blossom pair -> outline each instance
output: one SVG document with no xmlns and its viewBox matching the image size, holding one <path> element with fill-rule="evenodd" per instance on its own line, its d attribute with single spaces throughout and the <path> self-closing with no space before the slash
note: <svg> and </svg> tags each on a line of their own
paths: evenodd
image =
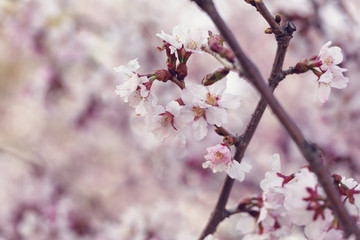
<svg viewBox="0 0 360 240">
<path fill-rule="evenodd" d="M 343 61 L 343 56 L 341 52 L 341 48 L 336 46 L 328 47 L 331 45 L 331 41 L 328 41 L 321 49 L 318 57 L 321 62 L 320 69 L 322 72 L 317 82 L 316 89 L 316 94 L 318 98 L 321 102 L 326 102 L 328 99 L 331 91 L 331 87 L 341 89 L 346 87 L 349 80 L 347 77 L 343 76 L 343 72 L 348 70 L 343 68 L 336 66 Z"/>
</svg>

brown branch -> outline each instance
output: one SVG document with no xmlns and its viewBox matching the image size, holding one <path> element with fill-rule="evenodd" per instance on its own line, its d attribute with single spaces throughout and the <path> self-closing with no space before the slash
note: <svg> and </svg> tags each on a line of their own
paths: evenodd
<svg viewBox="0 0 360 240">
<path fill-rule="evenodd" d="M 227 176 L 224 183 L 218 199 L 217 203 L 207 224 L 200 236 L 199 239 L 204 239 L 207 235 L 212 234 L 216 231 L 218 225 L 227 217 L 236 213 L 231 210 L 226 210 L 226 206 L 234 181 L 234 180 Z M 283 28 L 279 28 L 275 35 L 277 40 L 278 45 L 271 73 L 268 81 L 272 91 L 274 91 L 277 86 L 278 82 L 282 80 L 285 76 L 282 72 L 282 69 L 286 53 L 290 41 L 294 30 L 287 27 Z M 266 100 L 262 97 L 259 102 L 252 116 L 243 135 L 239 139 L 239 141 L 236 145 L 236 151 L 233 158 L 240 163 L 241 161 L 264 113 L 267 106 Z M 231 134 L 226 131 L 229 135 Z"/>
<path fill-rule="evenodd" d="M 290 67 L 287 69 L 282 71 L 283 78 L 284 78 L 288 75 L 296 73 L 295 72 L 295 68 L 294 67 Z"/>
<path fill-rule="evenodd" d="M 360 239 L 360 231 L 356 223 L 351 217 L 342 203 L 339 194 L 332 184 L 332 180 L 327 170 L 322 163 L 321 154 L 317 146 L 306 141 L 302 133 L 297 126 L 284 110 L 272 93 L 271 89 L 266 85 L 263 77 L 257 67 L 248 57 L 243 51 L 232 32 L 225 23 L 217 11 L 212 0 L 192 0 L 203 10 L 208 14 L 227 42 L 238 60 L 243 67 L 245 76 L 250 80 L 265 100 L 270 106 L 274 113 L 298 147 L 308 162 L 312 170 L 317 176 L 319 181 L 326 193 L 332 208 L 337 216 L 341 226 L 344 231 L 346 237 L 355 234 L 356 238 Z M 262 1 L 260 0 L 256 0 L 256 5 Z"/>
</svg>

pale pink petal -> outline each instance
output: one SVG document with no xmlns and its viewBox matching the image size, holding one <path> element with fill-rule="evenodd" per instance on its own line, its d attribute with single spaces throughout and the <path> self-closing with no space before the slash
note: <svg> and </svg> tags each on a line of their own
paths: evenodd
<svg viewBox="0 0 360 240">
<path fill-rule="evenodd" d="M 212 107 L 208 109 L 207 109 L 205 113 L 207 121 L 211 124 L 219 126 L 223 126 L 222 125 L 227 123 L 227 111 L 224 109 L 222 108 Z"/>
<path fill-rule="evenodd" d="M 199 141 L 200 140 L 204 138 L 207 134 L 208 133 L 207 124 L 206 120 L 203 118 L 199 118 L 198 120 L 194 121 L 192 129 L 193 129 L 193 133 L 194 139 Z"/>
<path fill-rule="evenodd" d="M 218 102 L 218 105 L 223 108 L 234 109 L 238 108 L 241 104 L 240 100 L 240 96 L 235 95 L 231 94 L 224 93 L 220 98 Z"/>
<path fill-rule="evenodd" d="M 318 82 L 317 84 L 316 95 L 319 100 L 323 103 L 327 101 L 329 97 L 331 90 L 331 86 L 325 83 Z"/>
<path fill-rule="evenodd" d="M 256 227 L 256 223 L 253 217 L 246 213 L 240 213 L 240 218 L 237 223 L 235 228 L 243 234 L 247 234 L 252 233 L 255 231 Z"/>
<path fill-rule="evenodd" d="M 226 79 L 221 79 L 223 80 L 220 80 L 209 86 L 208 85 L 209 92 L 216 95 L 216 96 L 221 95 L 222 95 L 224 91 L 225 91 L 227 86 L 227 82 Z"/>
</svg>

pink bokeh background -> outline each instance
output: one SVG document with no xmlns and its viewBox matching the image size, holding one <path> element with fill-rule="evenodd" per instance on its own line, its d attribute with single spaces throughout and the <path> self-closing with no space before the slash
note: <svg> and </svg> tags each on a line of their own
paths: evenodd
<svg viewBox="0 0 360 240">
<path fill-rule="evenodd" d="M 201 167 L 207 147 L 220 143 L 222 139 L 210 130 L 208 137 L 199 142 L 190 139 L 183 149 L 173 142 L 160 142 L 146 130 L 143 120 L 113 92 L 120 79 L 112 69 L 137 57 L 141 66 L 140 72 L 146 74 L 165 67 L 165 56 L 156 49 L 162 41 L 154 35 L 162 30 L 169 33 L 175 25 L 182 24 L 217 32 L 210 20 L 194 3 L 185 0 L 77 1 L 4 0 L 0 2 L 0 199 L 0 240 L 36 239 L 159 240 L 175 239 L 180 240 L 196 239 L 205 225 L 218 196 L 225 174 L 212 174 L 210 170 Z M 270 0 L 265 2 L 273 13 L 280 13 L 284 19 L 291 19 L 297 27 L 285 61 L 285 68 L 295 65 L 298 61 L 318 54 L 322 45 L 331 40 L 333 44 L 342 48 L 344 55 L 343 67 L 348 69 L 347 75 L 350 79 L 348 87 L 341 90 L 333 89 L 329 101 L 322 105 L 315 97 L 316 76 L 310 73 L 288 76 L 279 86 L 275 94 L 309 140 L 317 143 L 324 151 L 325 163 L 331 171 L 360 180 L 359 170 L 360 62 L 359 52 L 360 46 L 360 3 L 356 0 L 339 1 L 321 0 Z M 273 153 L 280 153 L 284 173 L 291 173 L 306 163 L 285 131 L 268 109 L 244 157 L 253 167 L 244 182 L 235 184 L 228 206 L 233 206 L 241 199 L 260 192 L 259 182 L 270 167 L 268 160 Z M 270 72 L 276 48 L 274 36 L 264 34 L 267 24 L 254 8 L 242 1 L 223 1 L 217 0 L 216 4 L 246 52 L 257 64 L 266 78 Z M 229 124 L 224 127 L 241 135 L 260 97 L 246 81 L 231 73 L 228 78 L 233 91 L 242 95 L 242 108 L 230 112 Z M 222 66 L 209 55 L 195 55 L 189 61 L 189 75 L 186 81 L 200 82 L 203 76 Z M 240 235 L 235 229 L 237 215 L 221 223 L 216 236 L 223 240 L 239 239 Z M 156 91 L 166 99 L 170 99 L 179 92 L 175 85 L 168 83 L 156 85 Z M 294 233 L 293 239 L 303 239 L 302 233 Z"/>
</svg>

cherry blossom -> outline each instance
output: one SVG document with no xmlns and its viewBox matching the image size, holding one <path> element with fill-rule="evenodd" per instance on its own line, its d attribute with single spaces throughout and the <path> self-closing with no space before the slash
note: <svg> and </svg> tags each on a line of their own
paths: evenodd
<svg viewBox="0 0 360 240">
<path fill-rule="evenodd" d="M 172 53 L 173 53 L 177 50 L 181 49 L 183 47 L 188 52 L 193 52 L 202 53 L 201 48 L 201 46 L 207 42 L 207 37 L 208 35 L 206 31 L 201 31 L 203 30 L 193 28 L 189 28 L 183 25 L 178 25 L 173 28 L 172 35 L 163 32 L 162 30 L 161 34 L 156 34 L 156 36 L 162 39 L 167 42 L 172 46 L 171 49 Z"/>
<path fill-rule="evenodd" d="M 316 211 L 322 209 L 308 210 L 307 209 L 310 201 L 303 200 L 314 192 L 316 193 L 322 189 L 318 187 L 317 177 L 314 173 L 310 172 L 308 168 L 302 168 L 299 172 L 295 173 L 295 178 L 291 181 L 285 185 L 284 196 L 284 206 L 289 213 L 291 221 L 298 225 L 305 225 L 309 222 L 318 217 L 317 213 L 321 214 L 321 212 Z M 321 194 L 323 197 L 324 195 L 322 192 Z"/>
<path fill-rule="evenodd" d="M 331 41 L 329 41 L 321 48 L 318 59 L 321 61 L 320 69 L 322 72 L 317 81 L 316 88 L 316 95 L 319 100 L 324 103 L 328 100 L 331 91 L 331 87 L 335 88 L 342 89 L 346 87 L 349 80 L 347 77 L 343 76 L 343 72 L 347 71 L 347 69 L 341 68 L 336 65 L 341 63 L 343 59 L 343 56 L 341 52 L 341 48 L 334 46 L 329 48 Z"/>
<path fill-rule="evenodd" d="M 263 199 L 265 207 L 267 207 L 263 209 L 270 208 L 275 209 L 283 205 L 283 201 L 284 197 L 283 192 L 284 190 L 282 186 L 285 179 L 281 177 L 280 178 L 279 173 L 281 169 L 280 162 L 280 158 L 279 154 L 276 153 L 271 156 L 270 161 L 273 169 L 265 174 L 265 178 L 260 182 L 260 186 L 263 191 Z"/>
<path fill-rule="evenodd" d="M 224 79 L 206 87 L 202 85 L 194 84 L 188 84 L 182 93 L 181 98 L 186 106 L 183 110 L 184 120 L 188 122 L 194 122 L 192 127 L 195 140 L 202 140 L 207 134 L 207 123 L 218 126 L 221 126 L 227 122 L 228 115 L 227 114 L 226 108 L 230 109 L 234 109 L 240 106 L 240 96 L 229 94 L 225 92 L 227 87 L 227 81 Z"/>
<path fill-rule="evenodd" d="M 338 67 L 339 66 L 334 66 L 330 68 L 329 68 L 326 72 L 322 74 L 318 80 L 316 87 L 316 95 L 319 100 L 324 103 L 328 100 L 331 91 L 331 87 L 335 88 L 342 89 L 346 87 L 349 80 L 347 77 L 343 76 L 343 72 L 347 71 L 346 69 Z"/>
<path fill-rule="evenodd" d="M 144 83 L 148 81 L 149 80 L 145 77 L 139 77 L 139 76 L 135 71 L 139 69 L 140 67 L 137 58 L 128 62 L 128 66 L 120 66 L 113 69 L 117 72 L 120 73 L 120 77 L 121 77 L 123 82 L 116 87 L 115 93 L 121 97 L 124 97 L 124 101 L 128 103 L 128 98 L 130 94 L 134 92 L 138 87 L 140 83 Z"/>
<path fill-rule="evenodd" d="M 135 112 L 141 116 L 145 116 L 148 110 L 146 109 L 151 109 L 157 102 L 157 97 L 150 92 L 151 82 L 148 78 L 144 76 L 140 76 L 134 71 L 139 69 L 140 66 L 136 58 L 133 60 L 129 61 L 128 66 L 120 66 L 114 69 L 115 71 L 120 73 L 120 77 L 122 78 L 123 82 L 116 86 L 115 93 L 119 96 L 124 98 L 124 102 L 129 102 L 129 105 L 135 108 Z"/>
<path fill-rule="evenodd" d="M 264 179 L 260 183 L 263 192 L 258 205 L 259 209 L 259 214 L 255 217 L 249 214 L 245 219 L 240 219 L 237 225 L 237 229 L 243 233 L 248 232 L 253 238 L 248 239 L 257 239 L 256 236 L 260 237 L 261 236 L 266 235 L 266 239 L 278 239 L 281 237 L 289 235 L 293 224 L 288 219 L 287 213 L 283 205 L 284 197 L 283 190 L 284 192 L 283 185 L 285 179 L 279 176 L 280 166 L 280 158 L 279 154 L 273 154 L 270 158 L 270 162 L 272 166 L 272 170 L 266 173 Z M 244 222 L 247 223 L 246 229 L 242 229 Z M 251 227 L 249 221 L 255 225 Z"/>
<path fill-rule="evenodd" d="M 336 46 L 328 47 L 330 46 L 332 42 L 330 41 L 329 41 L 322 47 L 319 54 L 319 58 L 322 62 L 322 64 L 319 68 L 323 71 L 325 71 L 334 66 L 342 62 L 343 58 L 343 56 L 341 52 L 341 48 Z"/>
<path fill-rule="evenodd" d="M 338 185 L 340 194 L 343 201 L 345 205 L 351 214 L 356 214 L 357 217 L 360 217 L 360 188 L 359 183 L 352 178 L 347 178 L 343 177 L 339 176 L 339 178 L 341 177 L 341 180 Z"/>
<path fill-rule="evenodd" d="M 214 146 L 207 148 L 207 154 L 204 156 L 207 161 L 202 164 L 203 168 L 207 168 L 209 167 L 212 169 L 213 173 L 225 171 L 231 178 L 239 180 L 241 183 L 245 178 L 245 173 L 249 172 L 252 166 L 245 162 L 240 163 L 233 160 L 229 147 L 224 144 L 219 144 Z"/>
<path fill-rule="evenodd" d="M 170 102 L 164 107 L 160 105 L 156 105 L 151 112 L 147 115 L 145 119 L 149 129 L 154 133 L 156 137 L 163 140 L 170 137 L 174 137 L 180 139 L 184 145 L 186 140 L 183 131 L 184 127 L 181 120 L 179 118 L 181 107 L 178 102 L 174 100 Z"/>
</svg>

